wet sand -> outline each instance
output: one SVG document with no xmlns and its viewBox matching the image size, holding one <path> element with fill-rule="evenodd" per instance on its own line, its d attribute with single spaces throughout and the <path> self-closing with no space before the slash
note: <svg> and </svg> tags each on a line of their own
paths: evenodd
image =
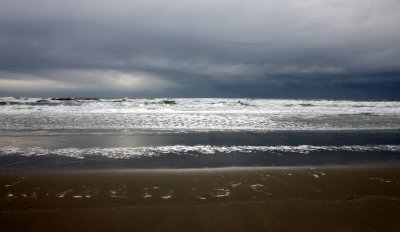
<svg viewBox="0 0 400 232">
<path fill-rule="evenodd" d="M 0 231 L 400 231 L 400 166 L 330 166 L 332 167 L 244 168 L 156 170 L 85 170 L 47 171 L 0 171 Z"/>
</svg>

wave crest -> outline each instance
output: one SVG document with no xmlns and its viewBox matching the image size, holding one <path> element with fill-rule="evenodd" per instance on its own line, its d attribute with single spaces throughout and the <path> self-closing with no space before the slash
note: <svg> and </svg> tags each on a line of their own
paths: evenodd
<svg viewBox="0 0 400 232">
<path fill-rule="evenodd" d="M 319 146 L 309 145 L 287 146 L 223 146 L 201 145 L 190 146 L 184 145 L 174 145 L 172 146 L 159 146 L 137 147 L 102 148 L 73 148 L 47 149 L 39 147 L 26 148 L 14 147 L 6 147 L 0 148 L 0 155 L 3 156 L 11 155 L 28 156 L 35 156 L 52 155 L 70 157 L 81 159 L 89 157 L 97 156 L 115 159 L 127 159 L 147 157 L 156 157 L 169 154 L 182 155 L 210 155 L 218 153 L 232 154 L 271 153 L 280 154 L 284 153 L 303 154 L 307 154 L 315 152 L 400 152 L 400 145 L 359 145 L 337 146 Z"/>
</svg>

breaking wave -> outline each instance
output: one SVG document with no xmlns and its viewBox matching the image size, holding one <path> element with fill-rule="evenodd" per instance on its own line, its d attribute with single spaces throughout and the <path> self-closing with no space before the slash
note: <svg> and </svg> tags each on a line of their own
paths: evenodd
<svg viewBox="0 0 400 232">
<path fill-rule="evenodd" d="M 364 130 L 368 129 L 375 130 L 400 129 L 400 102 L 394 101 L 349 101 L 315 100 L 241 99 L 202 98 L 134 99 L 58 98 L 24 98 L 2 97 L 0 101 L 0 130 L 57 130 L 76 129 L 91 130 L 100 129 L 165 130 L 205 130 L 209 131 L 232 130 L 258 131 L 279 130 Z"/>
<path fill-rule="evenodd" d="M 44 156 L 49 155 L 71 157 L 81 159 L 97 156 L 115 159 L 130 159 L 148 157 L 156 157 L 170 154 L 181 155 L 210 155 L 219 153 L 230 154 L 272 153 L 277 154 L 289 153 L 298 154 L 307 154 L 317 152 L 400 152 L 400 145 L 359 145 L 337 146 L 319 146 L 309 145 L 287 146 L 223 146 L 201 145 L 192 146 L 180 145 L 174 145 L 172 146 L 159 146 L 137 147 L 100 148 L 73 148 L 51 149 L 47 149 L 39 147 L 26 148 L 16 147 L 4 147 L 0 148 L 0 155 L 3 156 L 11 155 L 28 156 Z"/>
</svg>

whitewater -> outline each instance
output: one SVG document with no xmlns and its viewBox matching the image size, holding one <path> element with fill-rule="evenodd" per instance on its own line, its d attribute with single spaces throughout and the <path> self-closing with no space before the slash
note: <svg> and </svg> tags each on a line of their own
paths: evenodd
<svg viewBox="0 0 400 232">
<path fill-rule="evenodd" d="M 201 98 L 115 99 L 77 98 L 29 98 L 1 97 L 0 102 L 0 168 L 133 168 L 188 168 L 250 166 L 287 166 L 389 163 L 400 163 L 400 101 L 373 101 L 333 100 L 315 99 L 311 100 L 297 99 Z"/>
<path fill-rule="evenodd" d="M 212 98 L 168 99 L 95 99 L 50 98 L 46 99 L 32 98 L 8 98 L 0 98 L 0 130 L 27 130 L 76 129 L 151 130 L 188 131 L 227 131 L 231 130 L 254 131 L 283 130 L 369 130 L 400 129 L 400 102 L 394 101 L 345 101 L 323 100 L 277 100 L 255 99 L 218 99 Z"/>
</svg>

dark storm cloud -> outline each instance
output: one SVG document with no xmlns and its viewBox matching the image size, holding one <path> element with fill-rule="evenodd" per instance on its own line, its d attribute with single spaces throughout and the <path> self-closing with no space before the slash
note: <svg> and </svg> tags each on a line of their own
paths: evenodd
<svg viewBox="0 0 400 232">
<path fill-rule="evenodd" d="M 153 96 L 290 97 L 361 98 L 399 98 L 396 89 L 400 82 L 400 32 L 397 27 L 400 20 L 400 2 L 396 0 L 384 0 L 380 1 L 364 0 L 349 1 L 339 0 L 319 1 L 315 0 L 297 1 L 254 1 L 248 2 L 227 0 L 217 1 L 129 1 L 125 0 L 111 1 L 75 1 L 35 0 L 29 1 L 5 0 L 0 2 L 0 95 L 69 95 L 114 97 L 133 96 Z"/>
</svg>

